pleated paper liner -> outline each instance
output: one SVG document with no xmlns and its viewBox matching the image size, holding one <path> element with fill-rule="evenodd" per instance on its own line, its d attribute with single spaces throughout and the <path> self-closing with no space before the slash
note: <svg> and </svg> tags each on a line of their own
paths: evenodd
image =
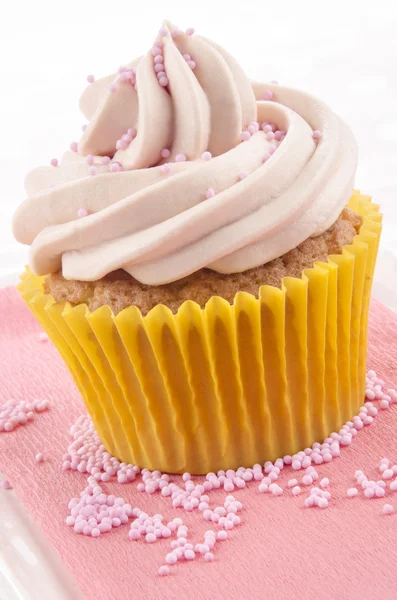
<svg viewBox="0 0 397 600">
<path fill-rule="evenodd" d="M 154 470 L 177 473 L 186 471 L 197 474 L 259 463 L 299 451 L 326 437 L 357 413 L 364 399 L 365 384 L 368 310 L 374 269 L 381 230 L 379 207 L 371 203 L 370 198 L 355 191 L 348 205 L 364 218 L 362 227 L 352 244 L 344 247 L 341 255 L 334 255 L 304 271 L 301 278 L 284 278 L 282 289 L 264 285 L 258 291 L 259 299 L 245 292 L 238 293 L 232 306 L 220 297 L 212 297 L 203 310 L 193 301 L 186 301 L 175 315 L 163 305 L 157 306 L 144 318 L 136 307 L 129 307 L 116 316 L 105 306 L 91 313 L 85 305 L 74 306 L 57 303 L 43 291 L 43 279 L 26 270 L 19 286 L 22 296 L 59 351 L 78 387 L 98 433 L 108 451 L 121 460 Z"/>
</svg>

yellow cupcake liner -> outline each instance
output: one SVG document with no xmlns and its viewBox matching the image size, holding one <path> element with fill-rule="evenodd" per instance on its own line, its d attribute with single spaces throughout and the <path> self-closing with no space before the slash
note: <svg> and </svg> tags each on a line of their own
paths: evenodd
<svg viewBox="0 0 397 600">
<path fill-rule="evenodd" d="M 91 313 L 85 305 L 60 304 L 43 292 L 43 279 L 26 270 L 19 286 L 21 295 L 59 351 L 72 375 L 100 437 L 108 451 L 121 460 L 154 470 L 177 473 L 187 471 L 197 474 L 259 463 L 299 451 L 326 437 L 357 413 L 364 399 L 365 385 L 368 308 L 381 228 L 381 215 L 369 197 L 354 191 L 348 206 L 362 216 L 364 224 L 352 244 L 344 247 L 342 253 L 303 271 L 302 278 L 283 278 L 282 290 L 271 286 L 260 287 L 257 298 L 245 292 L 237 293 L 233 306 L 220 297 L 212 297 L 203 310 L 193 301 L 186 301 L 175 315 L 163 305 L 158 305 L 144 318 L 136 307 L 129 307 L 116 316 L 105 306 Z"/>
</svg>

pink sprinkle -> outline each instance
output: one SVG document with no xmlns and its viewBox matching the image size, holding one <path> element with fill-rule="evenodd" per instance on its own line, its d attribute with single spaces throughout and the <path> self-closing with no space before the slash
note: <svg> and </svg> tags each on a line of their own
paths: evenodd
<svg viewBox="0 0 397 600">
<path fill-rule="evenodd" d="M 50 161 L 50 165 L 54 167 L 58 166 L 58 159 L 54 158 L 53 157 Z"/>
<path fill-rule="evenodd" d="M 393 491 L 397 491 L 397 479 L 393 481 L 390 484 L 390 489 Z"/>
<path fill-rule="evenodd" d="M 217 539 L 221 541 L 225 541 L 228 537 L 228 535 L 227 531 L 223 530 L 219 530 L 217 534 Z"/>
<path fill-rule="evenodd" d="M 160 28 L 159 33 L 160 36 L 165 36 L 168 32 L 167 28 L 164 26 Z"/>
<path fill-rule="evenodd" d="M 88 126 L 88 124 L 84 124 L 81 126 L 81 130 L 84 132 L 85 132 Z"/>
<path fill-rule="evenodd" d="M 168 158 L 170 155 L 170 150 L 166 148 L 165 147 L 162 151 L 161 149 L 161 157 L 166 158 Z"/>
<path fill-rule="evenodd" d="M 12 486 L 9 480 L 5 479 L 4 479 L 0 481 L 0 488 L 4 490 L 11 490 L 12 488 Z"/>
<path fill-rule="evenodd" d="M 187 28 L 185 33 L 187 34 L 185 35 L 192 36 L 194 34 L 195 30 L 196 29 L 189 27 L 191 28 Z"/>
<path fill-rule="evenodd" d="M 159 568 L 158 573 L 161 576 L 165 576 L 169 574 L 170 570 L 168 566 L 167 565 L 163 565 Z"/>
<path fill-rule="evenodd" d="M 171 32 L 172 39 L 173 38 L 175 38 L 179 36 L 180 34 L 180 30 L 178 28 L 174 28 Z"/>
<path fill-rule="evenodd" d="M 175 157 L 175 162 L 183 162 L 187 160 L 187 159 L 186 155 L 182 153 L 178 153 Z"/>
<path fill-rule="evenodd" d="M 214 197 L 215 193 L 216 192 L 212 189 L 214 188 L 208 188 L 206 191 L 206 198 L 209 199 L 213 197 Z M 226 490 L 226 486 L 225 484 L 225 488 Z"/>
<path fill-rule="evenodd" d="M 202 160 L 207 161 L 211 160 L 212 156 L 211 152 L 207 151 L 205 151 L 202 155 Z"/>
<path fill-rule="evenodd" d="M 275 134 L 271 131 L 266 133 L 266 138 L 269 140 L 271 140 L 275 138 Z"/>
<path fill-rule="evenodd" d="M 294 487 L 298 485 L 298 480 L 296 479 L 291 479 L 292 480 L 289 480 L 287 485 L 289 486 L 287 487 Z"/>
<path fill-rule="evenodd" d="M 125 140 L 121 139 L 116 141 L 116 149 L 119 150 L 123 150 L 127 149 L 128 145 L 128 144 Z"/>
<path fill-rule="evenodd" d="M 357 488 L 349 488 L 346 493 L 347 493 L 347 496 L 351 498 L 357 496 L 358 492 Z"/>
<path fill-rule="evenodd" d="M 276 80 L 271 80 L 271 83 L 274 84 L 278 84 L 278 81 Z"/>
<path fill-rule="evenodd" d="M 109 164 L 111 160 L 110 157 L 106 156 L 103 156 L 101 160 L 102 164 L 107 165 Z"/>
<path fill-rule="evenodd" d="M 323 488 L 325 488 L 329 486 L 329 482 L 330 483 L 328 478 L 323 478 L 320 482 L 320 486 Z"/>
<path fill-rule="evenodd" d="M 41 453 L 37 453 L 39 454 L 36 454 L 35 458 L 36 462 L 40 463 L 43 462 L 44 462 L 44 455 Z"/>
<path fill-rule="evenodd" d="M 81 208 L 79 209 L 77 214 L 79 218 L 84 217 L 88 215 L 88 213 L 87 209 L 83 208 Z"/>
<path fill-rule="evenodd" d="M 312 135 L 313 137 L 313 139 L 317 140 L 321 138 L 322 137 L 322 133 L 318 130 L 314 130 Z"/>
<path fill-rule="evenodd" d="M 74 141 L 73 143 L 72 141 L 69 147 L 72 152 L 77 153 L 78 151 L 78 143 Z"/>
<path fill-rule="evenodd" d="M 388 515 L 393 513 L 394 511 L 394 510 L 393 506 L 389 504 L 385 504 L 383 507 L 383 514 Z"/>
<path fill-rule="evenodd" d="M 164 57 L 161 55 L 157 55 L 156 57 L 155 55 L 154 61 L 155 65 L 160 64 L 164 62 Z"/>
<path fill-rule="evenodd" d="M 298 486 L 294 486 L 292 490 L 292 494 L 295 496 L 299 495 L 302 491 L 300 487 Z"/>
<path fill-rule="evenodd" d="M 49 340 L 48 336 L 45 332 L 41 332 L 39 335 L 39 341 L 41 342 L 45 342 Z"/>
<path fill-rule="evenodd" d="M 115 92 L 117 88 L 115 83 L 110 83 L 108 86 L 109 93 L 110 92 L 112 93 Z"/>
<path fill-rule="evenodd" d="M 162 165 L 160 169 L 160 172 L 163 173 L 170 173 L 171 170 L 170 165 L 171 164 L 167 163 L 163 165 Z"/>
<path fill-rule="evenodd" d="M 164 65 L 160 65 L 162 66 L 162 70 L 157 71 L 156 74 L 158 80 L 160 81 L 161 78 L 166 77 L 166 74 L 164 70 Z"/>
<path fill-rule="evenodd" d="M 110 166 L 110 171 L 113 172 L 118 172 L 122 169 L 120 169 L 120 165 L 117 162 L 113 162 Z M 140 485 L 139 483 L 138 485 Z"/>
<path fill-rule="evenodd" d="M 207 552 L 204 556 L 204 560 L 208 562 L 211 562 L 213 560 L 214 556 L 211 552 Z"/>
<path fill-rule="evenodd" d="M 272 100 L 273 96 L 273 92 L 271 90 L 267 89 L 268 90 L 265 90 L 263 98 L 265 100 Z"/>
<path fill-rule="evenodd" d="M 164 66 L 163 64 L 158 62 L 158 63 L 154 65 L 154 69 L 156 73 L 160 72 L 164 72 Z"/>
<path fill-rule="evenodd" d="M 196 68 L 196 62 L 192 60 L 188 60 L 190 61 L 187 61 L 188 66 L 193 70 Z"/>
<path fill-rule="evenodd" d="M 90 154 L 86 157 L 86 163 L 91 166 L 92 165 L 94 164 L 94 156 Z"/>
<path fill-rule="evenodd" d="M 95 76 L 93 74 L 89 74 L 87 77 L 87 82 L 91 84 L 94 83 L 95 79 Z"/>
<path fill-rule="evenodd" d="M 153 46 L 151 50 L 151 53 L 153 57 L 155 57 L 162 54 L 162 49 L 157 46 Z"/>
<path fill-rule="evenodd" d="M 313 480 L 311 476 L 309 475 L 305 475 L 302 479 L 302 483 L 305 485 L 311 485 L 313 482 Z"/>
<path fill-rule="evenodd" d="M 243 171 L 239 173 L 239 179 L 242 180 L 246 178 L 247 176 L 248 178 L 249 173 L 247 171 Z"/>
<path fill-rule="evenodd" d="M 167 86 L 169 82 L 168 83 L 168 78 L 163 76 L 159 79 L 159 83 L 162 87 L 166 87 Z"/>
<path fill-rule="evenodd" d="M 90 166 L 88 169 L 88 175 L 93 176 L 95 176 L 97 173 L 97 168 L 94 166 Z"/>
<path fill-rule="evenodd" d="M 393 470 L 391 469 L 385 469 L 387 470 L 383 471 L 383 478 L 386 479 L 391 479 L 393 476 Z"/>
<path fill-rule="evenodd" d="M 243 131 L 240 135 L 240 140 L 243 141 L 248 141 L 250 139 L 251 135 L 249 132 L 250 131 Z"/>
<path fill-rule="evenodd" d="M 300 470 L 302 466 L 300 461 L 296 460 L 293 460 L 292 465 L 292 469 L 295 470 Z"/>
</svg>

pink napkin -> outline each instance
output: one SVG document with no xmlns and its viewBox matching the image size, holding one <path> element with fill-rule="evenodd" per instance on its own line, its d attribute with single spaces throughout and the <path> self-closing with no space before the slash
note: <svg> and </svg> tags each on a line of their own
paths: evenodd
<svg viewBox="0 0 397 600">
<path fill-rule="evenodd" d="M 46 398 L 51 402 L 51 410 L 36 417 L 35 421 L 10 433 L 0 435 L 0 469 L 7 474 L 20 498 L 52 543 L 75 577 L 88 600 L 161 599 L 168 600 L 193 598 L 197 600 L 224 598 L 231 600 L 248 600 L 262 598 L 269 600 L 327 600 L 334 597 L 343 600 L 395 600 L 397 592 L 397 492 L 388 491 L 384 499 L 365 499 L 360 490 L 359 497 L 347 499 L 346 489 L 355 485 L 353 476 L 356 469 L 363 469 L 369 477 L 379 479 L 378 462 L 384 455 L 397 463 L 397 407 L 381 412 L 373 424 L 359 433 L 352 446 L 342 449 L 342 457 L 317 468 L 321 477 L 329 477 L 332 496 L 329 509 L 306 509 L 302 506 L 307 492 L 294 499 L 288 490 L 280 497 L 259 494 L 256 483 L 233 494 L 243 503 L 242 524 L 229 532 L 229 540 L 215 544 L 215 560 L 208 564 L 202 559 L 178 564 L 166 578 L 158 577 L 157 571 L 169 549 L 169 539 L 153 544 L 128 541 L 128 524 L 94 539 L 78 535 L 64 524 L 69 500 L 83 489 L 86 478 L 77 472 L 61 472 L 61 458 L 67 447 L 69 428 L 84 409 L 76 387 L 52 344 L 39 342 L 40 328 L 13 288 L 0 292 L 0 402 L 12 397 L 25 399 Z M 397 316 L 375 300 L 371 306 L 369 366 L 391 385 L 397 386 Z M 111 483 L 106 485 L 107 492 L 119 495 L 150 514 L 160 512 L 168 519 L 179 515 L 190 528 L 190 542 L 201 542 L 208 524 L 197 511 L 187 513 L 181 509 L 173 509 L 168 498 L 138 493 L 135 483 L 124 485 Z M 225 492 L 210 492 L 211 503 L 223 504 Z M 381 513 L 386 501 L 394 506 L 396 513 L 387 517 Z M 42 452 L 49 460 L 38 465 L 34 459 L 36 452 Z M 281 484 L 296 475 L 289 469 L 282 473 Z"/>
</svg>

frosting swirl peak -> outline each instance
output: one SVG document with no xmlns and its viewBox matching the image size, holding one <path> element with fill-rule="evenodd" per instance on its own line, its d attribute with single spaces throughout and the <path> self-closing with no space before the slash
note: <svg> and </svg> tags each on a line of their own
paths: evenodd
<svg viewBox="0 0 397 600">
<path fill-rule="evenodd" d="M 261 265 L 287 252 L 309 237 L 323 232 L 335 221 L 351 194 L 357 159 L 356 144 L 349 128 L 322 102 L 306 93 L 276 84 L 251 83 L 235 60 L 219 46 L 204 38 L 179 32 L 166 22 L 152 49 L 113 75 L 96 81 L 85 90 L 79 105 L 90 122 L 80 141 L 77 153 L 66 152 L 58 167 L 41 167 L 31 172 L 26 179 L 28 197 L 14 216 L 14 235 L 20 242 L 31 245 L 31 265 L 37 275 L 61 270 L 67 279 L 95 280 L 118 268 L 123 268 L 141 282 L 153 285 L 169 283 L 204 267 L 225 273 L 238 272 Z M 80 208 L 85 208 L 88 216 L 77 217 Z"/>
</svg>

